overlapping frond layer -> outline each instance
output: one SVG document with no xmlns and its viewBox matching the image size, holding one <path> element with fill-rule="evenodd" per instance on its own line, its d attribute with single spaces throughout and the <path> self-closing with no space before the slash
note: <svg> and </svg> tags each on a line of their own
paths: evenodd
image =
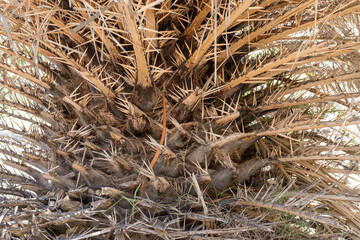
<svg viewBox="0 0 360 240">
<path fill-rule="evenodd" d="M 273 238 L 283 234 L 288 238 L 302 238 L 351 237 L 360 235 L 359 196 L 358 188 L 360 168 L 359 98 L 360 78 L 359 1 L 295 0 L 291 1 L 255 0 L 189 0 L 100 0 L 42 0 L 4 1 L 0 2 L 0 198 L 2 238 L 53 239 L 57 238 L 92 239 L 250 239 Z"/>
</svg>

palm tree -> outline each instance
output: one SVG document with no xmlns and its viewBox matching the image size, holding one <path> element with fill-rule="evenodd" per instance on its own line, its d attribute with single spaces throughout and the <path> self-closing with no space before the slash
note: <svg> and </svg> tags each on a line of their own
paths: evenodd
<svg viewBox="0 0 360 240">
<path fill-rule="evenodd" d="M 351 0 L 241 0 L 172 0 L 40 0 L 4 1 L 0 2 L 1 15 L 0 40 L 1 62 L 0 94 L 1 112 L 0 128 L 1 226 L 3 239 L 192 239 L 352 238 L 360 235 L 359 194 L 359 129 L 359 83 L 360 77 L 359 2 Z"/>
</svg>

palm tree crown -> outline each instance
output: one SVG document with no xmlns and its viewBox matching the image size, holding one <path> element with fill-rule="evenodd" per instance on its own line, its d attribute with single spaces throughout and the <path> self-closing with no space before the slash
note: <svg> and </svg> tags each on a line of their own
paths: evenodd
<svg viewBox="0 0 360 240">
<path fill-rule="evenodd" d="M 1 228 L 3 238 L 58 239 L 213 239 L 305 238 L 351 237 L 360 236 L 359 196 L 358 192 L 359 152 L 359 85 L 360 75 L 359 2 L 348 0 L 241 0 L 97 0 L 15 0 L 0 2 L 0 53 L 0 96 L 1 110 L 0 126 Z"/>
</svg>

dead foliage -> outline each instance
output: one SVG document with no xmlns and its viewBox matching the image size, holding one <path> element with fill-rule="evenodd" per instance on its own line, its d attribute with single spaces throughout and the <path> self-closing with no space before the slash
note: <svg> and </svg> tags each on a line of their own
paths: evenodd
<svg viewBox="0 0 360 240">
<path fill-rule="evenodd" d="M 359 80 L 360 45 L 359 2 L 350 0 L 255 0 L 143 0 L 1 0 L 0 5 L 0 175 L 1 179 L 0 198 L 0 228 L 4 239 L 297 239 L 352 238 L 360 235 L 359 196 L 358 190 L 359 176 Z"/>
</svg>

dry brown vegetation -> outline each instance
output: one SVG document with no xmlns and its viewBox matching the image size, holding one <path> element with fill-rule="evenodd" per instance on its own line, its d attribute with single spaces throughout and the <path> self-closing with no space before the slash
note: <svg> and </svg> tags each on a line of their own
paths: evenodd
<svg viewBox="0 0 360 240">
<path fill-rule="evenodd" d="M 0 228 L 4 239 L 260 239 L 353 238 L 360 235 L 359 194 L 359 132 L 355 125 L 359 124 L 360 50 L 360 1 L 347 0 L 138 0 L 0 0 L 0 29 L 0 179 Z"/>
</svg>

